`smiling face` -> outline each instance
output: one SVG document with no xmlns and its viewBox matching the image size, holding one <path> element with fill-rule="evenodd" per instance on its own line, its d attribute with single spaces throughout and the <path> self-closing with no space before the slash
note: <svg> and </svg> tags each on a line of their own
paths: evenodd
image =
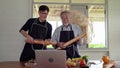
<svg viewBox="0 0 120 68">
<path fill-rule="evenodd" d="M 69 23 L 69 16 L 68 18 L 69 13 L 68 12 L 65 12 L 61 13 L 61 19 L 63 24 L 67 26 Z"/>
<path fill-rule="evenodd" d="M 46 10 L 44 11 L 40 11 L 38 12 L 39 16 L 39 18 L 41 21 L 45 21 L 47 17 L 48 13 L 48 11 Z"/>
</svg>

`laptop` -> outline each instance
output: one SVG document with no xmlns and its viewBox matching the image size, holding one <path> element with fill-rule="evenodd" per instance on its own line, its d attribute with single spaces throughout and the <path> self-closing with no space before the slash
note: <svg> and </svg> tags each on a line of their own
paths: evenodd
<svg viewBox="0 0 120 68">
<path fill-rule="evenodd" d="M 37 68 L 66 68 L 66 51 L 64 50 L 35 50 L 35 54 L 36 58 Z"/>
</svg>

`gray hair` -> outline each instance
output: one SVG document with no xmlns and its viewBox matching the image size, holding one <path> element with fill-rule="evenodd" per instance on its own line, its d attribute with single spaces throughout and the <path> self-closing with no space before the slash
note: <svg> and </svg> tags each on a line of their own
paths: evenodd
<svg viewBox="0 0 120 68">
<path fill-rule="evenodd" d="M 64 12 L 63 10 L 60 14 L 60 16 L 65 13 L 69 15 L 70 12 L 66 10 Z"/>
</svg>

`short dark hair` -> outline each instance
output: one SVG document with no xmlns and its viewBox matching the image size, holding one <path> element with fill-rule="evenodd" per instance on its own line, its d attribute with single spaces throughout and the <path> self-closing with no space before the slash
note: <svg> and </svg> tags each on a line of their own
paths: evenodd
<svg viewBox="0 0 120 68">
<path fill-rule="evenodd" d="M 48 6 L 44 5 L 40 5 L 42 6 L 39 6 L 39 11 L 43 11 L 47 10 L 49 13 L 49 10 Z"/>
</svg>

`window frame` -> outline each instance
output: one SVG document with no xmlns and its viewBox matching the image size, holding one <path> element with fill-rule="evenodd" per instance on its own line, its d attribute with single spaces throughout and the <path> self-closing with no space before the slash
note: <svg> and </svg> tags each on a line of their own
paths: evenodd
<svg viewBox="0 0 120 68">
<path fill-rule="evenodd" d="M 88 48 L 87 45 L 81 45 L 83 46 L 85 47 L 81 47 L 80 45 L 80 49 L 78 50 L 87 51 L 109 51 L 109 43 L 108 45 L 109 41 L 107 40 L 109 39 L 108 35 L 109 37 L 108 30 L 108 0 L 105 0 L 105 4 L 97 4 L 99 3 L 95 4 L 96 3 L 92 4 L 88 3 L 87 4 L 85 3 L 81 4 L 75 3 L 71 3 L 71 0 L 69 0 L 69 3 L 55 3 L 49 2 L 51 3 L 47 2 L 48 3 L 44 2 L 38 2 L 40 3 L 36 2 L 33 2 L 35 1 L 31 0 L 31 8 L 32 6 L 31 11 L 31 17 L 33 17 L 33 5 L 36 4 L 65 4 L 70 5 L 70 10 L 71 8 L 71 6 L 74 5 L 104 5 L 105 9 L 105 42 L 106 48 Z"/>
</svg>

